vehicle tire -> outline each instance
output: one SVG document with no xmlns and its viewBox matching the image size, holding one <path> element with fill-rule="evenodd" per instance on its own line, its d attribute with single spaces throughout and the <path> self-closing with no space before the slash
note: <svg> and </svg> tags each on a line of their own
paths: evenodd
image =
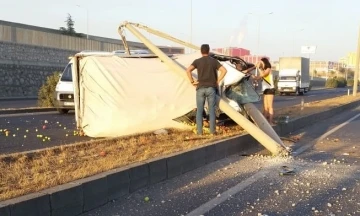
<svg viewBox="0 0 360 216">
<path fill-rule="evenodd" d="M 61 114 L 67 114 L 69 111 L 69 109 L 57 109 L 57 111 Z"/>
<path fill-rule="evenodd" d="M 304 91 L 302 92 L 299 91 L 299 95 L 304 95 Z"/>
</svg>

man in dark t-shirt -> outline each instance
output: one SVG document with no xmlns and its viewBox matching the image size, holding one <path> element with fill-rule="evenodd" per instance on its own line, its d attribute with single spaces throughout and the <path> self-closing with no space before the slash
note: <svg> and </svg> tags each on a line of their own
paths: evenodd
<svg viewBox="0 0 360 216">
<path fill-rule="evenodd" d="M 210 48 L 208 44 L 203 44 L 201 47 L 201 51 L 202 57 L 196 60 L 188 67 L 187 72 L 188 77 L 190 81 L 196 88 L 196 97 L 197 111 L 196 118 L 197 130 L 197 134 L 202 135 L 203 133 L 203 116 L 202 114 L 204 109 L 205 101 L 207 98 L 209 110 L 210 134 L 216 134 L 216 118 L 215 114 L 216 104 L 216 92 L 220 82 L 221 82 L 225 75 L 227 71 L 217 60 L 209 56 Z M 195 69 L 197 69 L 198 76 L 198 80 L 194 81 L 191 72 Z M 218 69 L 220 71 L 220 75 L 218 78 Z"/>
</svg>

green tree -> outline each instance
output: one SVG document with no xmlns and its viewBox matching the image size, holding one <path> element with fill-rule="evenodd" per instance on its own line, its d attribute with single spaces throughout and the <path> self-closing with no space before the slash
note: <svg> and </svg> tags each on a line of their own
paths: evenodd
<svg viewBox="0 0 360 216">
<path fill-rule="evenodd" d="M 339 71 L 343 76 L 345 74 L 346 70 L 345 68 L 341 67 L 340 67 Z"/>
<path fill-rule="evenodd" d="M 56 100 L 54 96 L 56 86 L 58 82 L 59 78 L 60 72 L 54 72 L 53 74 L 47 77 L 46 81 L 40 88 L 38 92 L 38 105 L 41 107 L 54 107 L 55 105 Z"/>
<path fill-rule="evenodd" d="M 347 70 L 347 78 L 353 78 L 354 76 L 354 70 L 353 70 L 349 68 Z"/>
<path fill-rule="evenodd" d="M 317 70 L 313 70 L 313 77 L 316 77 L 317 75 Z"/>
<path fill-rule="evenodd" d="M 74 25 L 75 27 L 75 21 L 73 20 L 71 15 L 69 13 L 65 21 L 66 25 L 66 29 L 65 27 L 60 27 L 60 29 L 59 30 L 63 33 L 61 34 L 72 36 L 82 37 L 85 35 L 77 33 L 76 33 L 75 29 Z"/>
</svg>

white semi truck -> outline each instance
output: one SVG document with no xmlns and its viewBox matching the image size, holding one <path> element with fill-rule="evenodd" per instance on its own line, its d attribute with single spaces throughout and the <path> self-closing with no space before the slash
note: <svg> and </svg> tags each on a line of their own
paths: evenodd
<svg viewBox="0 0 360 216">
<path fill-rule="evenodd" d="M 310 90 L 310 78 L 309 69 L 310 63 L 308 58 L 298 57 L 281 57 L 279 63 L 279 78 L 277 86 L 277 89 L 280 95 L 295 93 L 297 95 L 302 95 Z"/>
</svg>

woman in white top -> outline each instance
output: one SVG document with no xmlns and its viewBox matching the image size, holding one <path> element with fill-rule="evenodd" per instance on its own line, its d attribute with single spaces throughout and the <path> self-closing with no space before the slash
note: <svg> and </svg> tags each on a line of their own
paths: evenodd
<svg viewBox="0 0 360 216">
<path fill-rule="evenodd" d="M 256 66 L 259 70 L 260 71 L 259 76 L 255 77 L 256 76 L 252 77 L 257 80 L 263 79 L 262 80 L 263 100 L 263 113 L 271 125 L 274 125 L 273 118 L 274 112 L 273 107 L 273 103 L 275 92 L 275 88 L 273 78 L 271 71 L 271 65 L 268 59 L 266 58 L 261 58 L 261 59 L 256 65 Z"/>
</svg>

